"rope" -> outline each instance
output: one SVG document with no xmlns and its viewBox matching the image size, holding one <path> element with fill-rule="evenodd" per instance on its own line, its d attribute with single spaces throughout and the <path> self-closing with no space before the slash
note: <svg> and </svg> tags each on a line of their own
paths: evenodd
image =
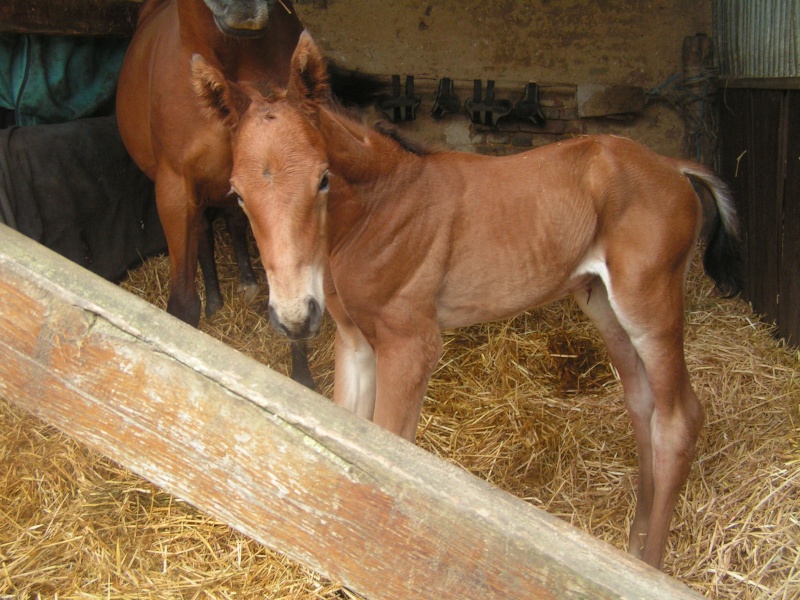
<svg viewBox="0 0 800 600">
<path fill-rule="evenodd" d="M 648 92 L 648 99 L 661 99 L 673 105 L 680 113 L 686 122 L 688 130 L 687 136 L 692 142 L 695 152 L 695 158 L 699 162 L 703 155 L 703 149 L 707 149 L 708 158 L 715 156 L 718 140 L 713 111 L 709 110 L 716 91 L 718 76 L 718 68 L 710 66 L 689 67 L 682 73 L 672 75 L 659 85 Z"/>
</svg>

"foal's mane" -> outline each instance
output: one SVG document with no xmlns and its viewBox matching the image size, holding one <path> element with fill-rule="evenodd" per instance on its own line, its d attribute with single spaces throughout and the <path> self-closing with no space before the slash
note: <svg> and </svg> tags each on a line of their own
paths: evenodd
<svg viewBox="0 0 800 600">
<path fill-rule="evenodd" d="M 373 126 L 374 131 L 392 140 L 396 143 L 403 149 L 413 154 L 420 156 L 425 156 L 435 153 L 429 146 L 409 139 L 401 134 L 395 127 L 384 121 L 378 121 Z"/>
<path fill-rule="evenodd" d="M 330 97 L 324 106 L 339 122 L 345 121 L 349 129 L 362 131 L 365 137 L 371 137 L 378 135 L 381 139 L 389 141 L 404 151 L 419 156 L 426 156 L 436 152 L 427 145 L 411 140 L 401 134 L 395 126 L 385 121 L 378 121 L 371 126 L 366 123 L 363 113 L 356 108 L 347 107 L 338 102 L 335 97 Z"/>
</svg>

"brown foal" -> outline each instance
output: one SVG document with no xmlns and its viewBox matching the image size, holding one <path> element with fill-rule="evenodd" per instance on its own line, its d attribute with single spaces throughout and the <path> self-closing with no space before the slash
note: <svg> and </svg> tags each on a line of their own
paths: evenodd
<svg viewBox="0 0 800 600">
<path fill-rule="evenodd" d="M 706 269 L 727 294 L 738 291 L 736 217 L 725 185 L 703 166 L 658 155 L 632 141 L 614 136 L 581 137 L 509 157 L 490 157 L 454 152 L 424 152 L 346 116 L 331 104 L 323 57 L 309 36 L 303 33 L 293 56 L 288 88 L 263 95 L 253 87 L 233 83 L 198 56 L 193 59 L 194 87 L 210 113 L 230 129 L 233 143 L 232 185 L 250 220 L 269 280 L 271 315 L 276 326 L 293 340 L 315 335 L 325 306 L 336 322 L 335 402 L 413 442 L 427 384 L 442 351 L 441 330 L 506 318 L 570 294 L 597 326 L 621 379 L 626 406 L 632 419 L 639 457 L 638 503 L 630 534 L 629 551 L 654 566 L 660 567 L 675 503 L 689 473 L 704 413 L 690 382 L 683 349 L 685 279 L 701 228 L 702 207 L 693 182 L 709 190 L 717 211 L 705 258 Z"/>
</svg>

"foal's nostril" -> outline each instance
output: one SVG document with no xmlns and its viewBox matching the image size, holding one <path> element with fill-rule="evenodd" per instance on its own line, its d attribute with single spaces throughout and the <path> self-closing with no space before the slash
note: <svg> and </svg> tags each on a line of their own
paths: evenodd
<svg viewBox="0 0 800 600">
<path fill-rule="evenodd" d="M 268 310 L 270 323 L 280 332 L 288 337 L 289 333 L 287 329 L 280 320 L 273 306 L 269 303 Z"/>
<path fill-rule="evenodd" d="M 315 330 L 321 318 L 322 314 L 322 310 L 317 300 L 313 298 L 309 298 L 307 301 L 308 307 L 308 317 L 307 321 L 311 330 Z"/>
</svg>

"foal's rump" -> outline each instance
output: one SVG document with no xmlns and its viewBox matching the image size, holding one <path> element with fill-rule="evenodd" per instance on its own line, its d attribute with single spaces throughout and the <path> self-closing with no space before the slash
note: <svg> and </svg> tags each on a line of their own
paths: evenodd
<svg viewBox="0 0 800 600">
<path fill-rule="evenodd" d="M 657 154 L 639 143 L 618 136 L 589 136 L 578 139 L 594 148 L 584 151 L 586 167 L 578 185 L 581 190 L 591 190 L 598 219 L 598 227 L 592 245 L 595 250 L 605 235 L 615 236 L 616 251 L 628 254 L 634 251 L 649 252 L 653 262 L 661 261 L 661 268 L 668 269 L 670 261 L 687 261 L 691 258 L 703 222 L 703 204 L 707 197 L 698 188 L 705 188 L 714 200 L 707 213 L 713 215 L 704 258 L 704 267 L 722 293 L 732 296 L 739 292 L 741 282 L 739 276 L 740 261 L 737 217 L 733 200 L 727 185 L 708 168 L 693 162 L 674 159 Z M 625 236 L 618 234 L 621 227 Z"/>
</svg>

